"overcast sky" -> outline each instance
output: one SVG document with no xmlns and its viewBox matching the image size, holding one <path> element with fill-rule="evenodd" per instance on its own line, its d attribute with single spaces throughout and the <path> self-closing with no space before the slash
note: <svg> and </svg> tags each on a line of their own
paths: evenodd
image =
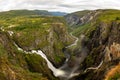
<svg viewBox="0 0 120 80">
<path fill-rule="evenodd" d="M 91 10 L 92 8 L 92 10 L 95 9 L 120 9 L 120 0 L 0 0 L 0 11 L 4 11 L 18 9 L 28 9 L 32 10 L 35 9 L 42 10 L 55 11 L 70 12 L 72 12 L 89 9 Z"/>
</svg>

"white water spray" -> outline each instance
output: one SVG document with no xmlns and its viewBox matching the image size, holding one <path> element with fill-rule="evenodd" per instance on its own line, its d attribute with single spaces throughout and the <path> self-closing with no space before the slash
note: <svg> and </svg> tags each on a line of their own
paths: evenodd
<svg viewBox="0 0 120 80">
<path fill-rule="evenodd" d="M 14 42 L 14 44 L 17 48 L 18 50 L 23 52 L 27 54 L 32 54 L 30 53 L 34 54 L 35 53 L 39 55 L 46 60 L 48 67 L 53 73 L 55 77 L 63 77 L 67 79 L 69 79 L 75 76 L 79 75 L 79 73 L 74 73 L 75 70 L 71 70 L 71 72 L 64 70 L 63 69 L 54 67 L 52 63 L 48 60 L 45 54 L 40 50 L 33 50 L 29 52 L 26 51 L 21 48 Z M 73 37 L 76 38 L 76 41 L 72 44 L 69 46 L 67 47 L 70 47 L 76 45 L 77 45 L 78 39 L 79 38 Z M 10 31 L 8 32 L 11 37 L 13 34 L 13 33 L 14 32 Z M 72 33 L 71 35 L 73 36 Z M 67 59 L 67 61 L 68 61 L 68 60 Z"/>
</svg>

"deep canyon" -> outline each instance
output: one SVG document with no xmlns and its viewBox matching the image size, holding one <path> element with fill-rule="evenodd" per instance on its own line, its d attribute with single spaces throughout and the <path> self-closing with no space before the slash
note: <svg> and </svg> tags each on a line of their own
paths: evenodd
<svg viewBox="0 0 120 80">
<path fill-rule="evenodd" d="M 0 12 L 0 80 L 119 80 L 120 78 L 120 11 L 118 10 L 107 9 L 103 10 L 88 10 L 80 11 L 68 14 L 64 16 L 55 16 L 48 11 L 32 10 L 13 10 L 4 12 Z"/>
</svg>

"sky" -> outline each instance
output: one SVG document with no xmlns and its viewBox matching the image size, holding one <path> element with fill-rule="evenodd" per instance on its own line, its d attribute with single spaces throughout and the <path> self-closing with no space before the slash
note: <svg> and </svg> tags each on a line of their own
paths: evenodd
<svg viewBox="0 0 120 80">
<path fill-rule="evenodd" d="M 21 9 L 23 9 L 36 10 L 34 9 L 41 10 L 55 11 L 68 12 L 68 13 L 72 12 L 84 10 L 88 10 L 103 9 L 120 9 L 120 0 L 0 0 L 0 11 L 16 10 Z"/>
</svg>

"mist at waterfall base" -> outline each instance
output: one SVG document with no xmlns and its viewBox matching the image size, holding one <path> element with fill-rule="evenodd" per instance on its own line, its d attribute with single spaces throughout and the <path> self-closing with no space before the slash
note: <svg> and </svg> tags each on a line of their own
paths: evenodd
<svg viewBox="0 0 120 80">
<path fill-rule="evenodd" d="M 80 43 L 78 45 L 78 41 L 76 44 L 76 46 L 79 45 L 79 46 L 79 48 L 78 48 L 76 53 L 74 55 L 74 59 L 69 58 L 71 57 L 71 56 L 67 54 L 71 54 L 66 52 L 67 53 L 65 53 L 67 58 L 68 58 L 66 62 L 65 61 L 64 65 L 59 68 L 60 69 L 64 71 L 65 73 L 66 71 L 66 74 L 61 76 L 62 78 L 66 80 L 71 78 L 80 74 L 80 72 L 77 72 L 79 67 L 81 66 L 79 65 L 83 62 L 87 55 L 88 51 L 88 50 L 85 45 L 86 40 L 84 35 L 81 35 L 80 40 L 79 39 Z M 70 62 L 71 62 L 73 63 L 69 63 Z M 72 66 L 70 65 L 72 64 Z"/>
<path fill-rule="evenodd" d="M 70 56 L 71 58 L 70 53 L 68 53 L 69 55 L 68 54 L 69 57 L 66 57 L 66 60 L 64 64 L 59 68 L 54 67 L 52 63 L 48 60 L 45 54 L 40 50 L 32 50 L 29 52 L 26 51 L 21 48 L 15 43 L 14 44 L 17 48 L 17 49 L 26 53 L 27 54 L 34 54 L 35 53 L 39 55 L 46 60 L 48 67 L 53 73 L 53 74 L 55 77 L 59 77 L 61 79 L 67 80 L 71 78 L 80 74 L 79 72 L 76 72 L 80 66 L 81 63 L 83 62 L 87 55 L 87 51 L 88 51 L 84 44 L 84 35 L 82 35 L 80 39 L 81 43 L 81 47 L 76 54 L 73 62 L 74 64 L 71 68 L 70 64 L 68 62 L 70 61 Z M 76 42 L 70 45 L 69 46 L 73 45 L 74 44 L 76 44 L 77 47 L 78 38 L 76 39 L 77 41 L 74 41 Z"/>
</svg>

